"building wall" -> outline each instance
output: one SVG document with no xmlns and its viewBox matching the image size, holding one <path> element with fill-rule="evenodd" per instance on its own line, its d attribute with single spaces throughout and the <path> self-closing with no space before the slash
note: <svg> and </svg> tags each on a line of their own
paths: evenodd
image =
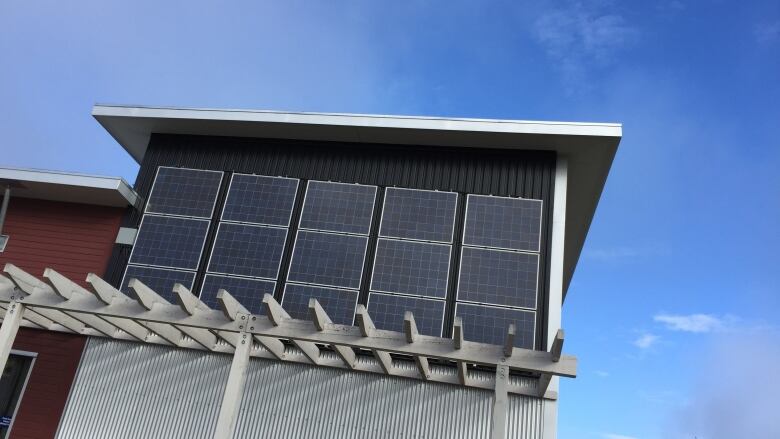
<svg viewBox="0 0 780 439">
<path fill-rule="evenodd" d="M 299 178 L 305 181 L 309 179 L 375 185 L 381 187 L 398 187 L 541 199 L 544 203 L 542 222 L 539 305 L 537 309 L 536 348 L 542 349 L 547 347 L 547 299 L 549 280 L 549 250 L 556 155 L 548 152 L 466 148 L 426 147 L 257 139 L 164 135 L 153 135 L 138 176 L 135 189 L 144 199 L 148 197 L 158 166 L 168 166 L 215 170 Z M 447 300 L 450 304 L 444 319 L 445 337 L 451 336 L 460 251 L 453 251 Z M 115 253 L 107 274 L 114 285 L 118 287 L 130 252 L 126 249 Z M 198 292 L 205 275 L 205 266 L 217 228 L 213 223 L 192 290 Z M 363 273 L 370 273 L 376 245 L 375 238 L 370 238 Z M 358 303 L 367 302 L 370 276 L 364 275 Z M 282 259 L 279 278 L 284 279 L 292 255 L 289 249 Z M 137 227 L 141 214 L 134 211 L 125 226 Z M 227 190 L 227 174 L 215 212 L 219 212 Z M 283 282 L 277 283 L 276 299 L 281 300 Z M 456 235 L 453 249 L 459 248 L 460 242 Z M 299 215 L 300 202 L 293 214 L 294 219 Z M 462 223 L 456 221 L 455 230 L 462 230 Z M 289 236 L 295 237 L 294 220 Z M 465 209 L 465 205 L 460 203 L 459 209 Z"/>
<path fill-rule="evenodd" d="M 89 272 L 101 274 L 105 271 L 123 214 L 125 209 L 12 197 L 3 232 L 9 239 L 5 251 L 0 254 L 0 268 L 9 262 L 39 277 L 47 266 L 53 268 L 69 278 L 86 286 L 84 280 Z M 38 353 L 10 433 L 12 438 L 53 438 L 73 381 L 87 337 L 50 331 L 22 328 L 17 335 L 13 349 Z"/>
<path fill-rule="evenodd" d="M 254 358 L 250 360 L 235 438 L 489 438 L 493 403 L 493 391 L 300 364 Z M 181 438 L 207 438 L 212 436 L 231 362 L 231 356 L 154 345 L 90 338 L 57 437 L 62 439 L 162 437 Z M 544 406 L 550 402 L 538 398 L 510 395 L 508 410 L 508 438 L 541 439 L 544 433 L 543 418 Z M 490 379 L 490 373 L 474 372 L 471 379 Z M 410 363 L 396 363 L 400 367 L 416 367 Z"/>
<path fill-rule="evenodd" d="M 90 205 L 21 198 L 14 198 L 12 193 L 3 233 L 10 236 L 5 251 L 0 254 L 0 266 L 11 263 L 39 277 L 46 267 L 51 267 L 71 279 L 85 285 L 84 279 L 90 271 L 102 275 L 106 268 L 125 209 Z"/>
<path fill-rule="evenodd" d="M 60 417 L 63 412 L 79 363 L 87 337 L 56 332 L 24 328 L 21 328 L 14 342 L 13 349 L 38 353 L 11 430 L 10 439 L 32 439 L 53 438 L 56 432 Z"/>
</svg>

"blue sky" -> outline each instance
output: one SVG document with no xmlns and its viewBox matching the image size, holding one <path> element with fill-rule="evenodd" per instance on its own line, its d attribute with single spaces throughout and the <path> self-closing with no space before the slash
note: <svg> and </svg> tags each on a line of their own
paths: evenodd
<svg viewBox="0 0 780 439">
<path fill-rule="evenodd" d="M 580 358 L 580 377 L 562 383 L 559 434 L 561 439 L 760 438 L 780 437 L 775 397 L 780 393 L 780 257 L 780 141 L 780 3 L 711 1 L 401 2 L 270 2 L 218 4 L 209 2 L 50 2 L 5 0 L 0 6 L 0 96 L 1 164 L 135 177 L 137 166 L 89 115 L 94 102 L 109 103 L 555 120 L 623 122 L 624 136 L 564 308 L 565 349 Z"/>
</svg>

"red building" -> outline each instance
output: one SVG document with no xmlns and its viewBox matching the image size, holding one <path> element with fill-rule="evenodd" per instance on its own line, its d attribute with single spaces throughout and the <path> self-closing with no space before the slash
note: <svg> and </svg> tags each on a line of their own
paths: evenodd
<svg viewBox="0 0 780 439">
<path fill-rule="evenodd" d="M 48 266 L 82 284 L 88 273 L 104 274 L 117 241 L 125 242 L 119 227 L 127 210 L 137 205 L 139 198 L 122 178 L 103 177 L 44 171 L 0 168 L 0 185 L 3 195 L 4 216 L 0 230 L 3 235 L 0 254 L 0 266 L 11 263 L 28 272 L 40 275 Z M 9 363 L 2 377 L 3 383 L 0 399 L 3 421 L 0 425 L 0 437 L 27 438 L 49 438 L 54 437 L 87 337 L 56 330 L 58 325 L 40 314 L 24 322 L 15 340 Z"/>
</svg>

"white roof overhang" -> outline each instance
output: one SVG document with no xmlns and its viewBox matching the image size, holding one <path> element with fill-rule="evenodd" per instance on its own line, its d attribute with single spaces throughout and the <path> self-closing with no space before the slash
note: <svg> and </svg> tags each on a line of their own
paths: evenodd
<svg viewBox="0 0 780 439">
<path fill-rule="evenodd" d="M 0 168 L 0 187 L 10 185 L 12 197 L 30 198 L 116 207 L 139 206 L 140 198 L 128 183 L 121 178 L 89 175 L 53 171 L 13 168 Z"/>
<path fill-rule="evenodd" d="M 564 293 L 568 288 L 621 137 L 623 128 L 620 124 L 471 119 L 322 113 L 178 108 L 110 105 L 94 105 L 92 115 L 128 152 L 137 162 L 143 161 L 152 133 L 330 141 L 370 144 L 386 144 L 553 151 L 568 159 L 564 261 Z"/>
</svg>

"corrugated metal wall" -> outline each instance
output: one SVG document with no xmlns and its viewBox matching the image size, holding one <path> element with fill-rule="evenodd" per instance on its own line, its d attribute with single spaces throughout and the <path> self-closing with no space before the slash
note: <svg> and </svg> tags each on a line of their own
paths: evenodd
<svg viewBox="0 0 780 439">
<path fill-rule="evenodd" d="M 312 366 L 259 359 L 251 359 L 235 438 L 489 438 L 492 412 L 492 392 L 484 390 Z M 89 342 L 57 436 L 64 439 L 109 437 L 118 438 L 156 437 L 208 438 L 212 434 L 231 360 L 231 356 L 142 344 L 93 338 Z M 509 438 L 541 439 L 544 401 L 536 398 L 509 396 Z M 412 362 L 398 366 L 413 368 Z"/>
<path fill-rule="evenodd" d="M 231 357 L 226 355 L 213 355 L 194 350 L 174 349 L 156 345 L 115 341 L 92 337 L 88 342 L 56 437 L 78 439 L 101 438 L 208 438 L 212 436 L 229 370 Z"/>
<path fill-rule="evenodd" d="M 551 229 L 548 218 L 552 218 L 552 200 L 556 154 L 550 152 L 437 147 L 426 147 L 260 139 L 170 135 L 153 135 L 135 184 L 138 193 L 147 199 L 158 166 L 172 166 L 320 180 L 368 184 L 383 187 L 399 187 L 530 198 L 544 200 L 543 225 L 540 268 L 540 285 L 536 340 L 537 349 L 546 348 L 548 264 L 548 245 Z M 454 308 L 459 252 L 453 250 L 444 337 L 450 337 Z M 116 251 L 112 257 L 107 279 L 118 286 L 130 253 Z M 205 262 L 217 228 L 212 227 L 193 290 L 197 292 L 205 274 Z M 374 237 L 369 241 L 364 271 L 369 274 L 376 243 Z M 288 245 L 280 267 L 280 278 L 284 279 L 293 246 Z M 364 275 L 359 303 L 366 304 L 370 276 Z M 141 212 L 132 212 L 126 220 L 126 226 L 136 227 L 140 219 Z M 460 248 L 459 233 L 455 234 L 454 249 Z M 276 295 L 280 300 L 283 282 L 279 282 Z M 292 225 L 289 239 L 294 238 L 296 226 Z M 462 224 L 456 223 L 456 231 L 462 230 Z M 371 236 L 375 237 L 377 230 L 373 230 Z M 298 214 L 300 203 L 293 216 Z"/>
</svg>

